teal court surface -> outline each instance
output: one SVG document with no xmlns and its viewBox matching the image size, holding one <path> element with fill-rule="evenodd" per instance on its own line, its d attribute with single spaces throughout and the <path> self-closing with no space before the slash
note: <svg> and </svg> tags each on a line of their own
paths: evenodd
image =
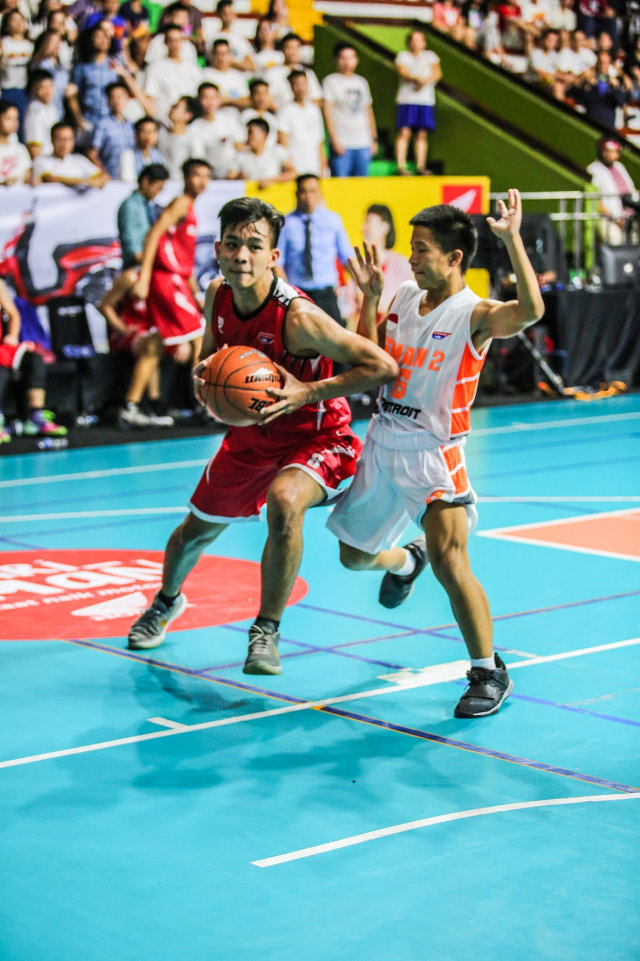
<svg viewBox="0 0 640 961">
<path fill-rule="evenodd" d="M 444 592 L 427 569 L 407 603 L 392 612 L 377 605 L 379 576 L 340 569 L 324 507 L 308 513 L 301 573 L 281 625 L 283 677 L 247 677 L 241 673 L 249 625 L 257 608 L 264 523 L 235 525 L 213 544 L 185 587 L 190 606 L 159 649 L 146 653 L 126 651 L 127 628 L 158 587 L 163 547 L 220 436 L 4 457 L 0 461 L 0 704 L 0 958 L 7 961 L 325 961 L 464 961 L 474 957 L 529 961 L 635 961 L 640 958 L 640 670 L 640 399 L 632 396 L 589 403 L 559 402 L 477 410 L 466 452 L 470 476 L 479 497 L 480 527 L 470 540 L 471 561 L 491 601 L 496 645 L 514 680 L 514 692 L 497 715 L 473 722 L 452 717 L 469 662 Z"/>
</svg>

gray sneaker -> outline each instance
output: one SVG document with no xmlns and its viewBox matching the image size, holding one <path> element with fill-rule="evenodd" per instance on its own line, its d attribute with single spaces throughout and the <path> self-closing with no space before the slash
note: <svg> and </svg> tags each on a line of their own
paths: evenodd
<svg viewBox="0 0 640 961">
<path fill-rule="evenodd" d="M 412 593 L 415 581 L 428 564 L 426 545 L 426 539 L 424 535 L 403 546 L 415 557 L 416 567 L 412 574 L 404 576 L 389 572 L 385 574 L 382 580 L 379 592 L 379 603 L 389 609 L 395 608 L 404 602 Z"/>
<path fill-rule="evenodd" d="M 152 426 L 152 421 L 150 416 L 146 414 L 133 402 L 128 402 L 125 407 L 121 408 L 118 413 L 118 423 L 120 427 L 127 428 L 147 428 Z"/>
<path fill-rule="evenodd" d="M 253 624 L 249 631 L 249 647 L 247 657 L 243 669 L 243 673 L 248 674 L 271 675 L 280 675 L 282 671 L 277 647 L 280 639 L 279 631 L 271 632 L 256 624 Z"/>
<path fill-rule="evenodd" d="M 149 419 L 149 426 L 156 428 L 169 428 L 175 426 L 174 418 L 170 414 L 163 415 L 152 413 L 148 415 Z"/>
<path fill-rule="evenodd" d="M 149 607 L 133 624 L 128 634 L 128 648 L 134 650 L 145 650 L 157 647 L 163 643 L 168 625 L 183 613 L 186 607 L 186 598 L 181 592 L 170 607 L 163 603 L 157 593 Z"/>
</svg>

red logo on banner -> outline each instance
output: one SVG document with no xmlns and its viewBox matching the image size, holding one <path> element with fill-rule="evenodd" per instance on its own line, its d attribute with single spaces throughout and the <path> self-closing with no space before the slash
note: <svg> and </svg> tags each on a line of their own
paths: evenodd
<svg viewBox="0 0 640 961">
<path fill-rule="evenodd" d="M 144 551 L 79 550 L 75 551 L 9 552 L 0 554 L 0 640 L 82 639 L 126 636 L 133 620 L 146 608 L 161 584 L 163 552 Z M 208 627 L 251 618 L 258 613 L 260 598 L 260 564 L 252 561 L 204 555 L 187 579 L 185 586 L 188 607 L 175 625 L 178 630 Z M 304 580 L 298 576 L 288 604 L 297 603 L 306 595 L 308 588 Z"/>
<path fill-rule="evenodd" d="M 478 184 L 445 184 L 442 188 L 442 199 L 443 203 L 450 204 L 470 214 L 479 214 L 483 212 L 482 207 L 481 186 Z"/>
</svg>

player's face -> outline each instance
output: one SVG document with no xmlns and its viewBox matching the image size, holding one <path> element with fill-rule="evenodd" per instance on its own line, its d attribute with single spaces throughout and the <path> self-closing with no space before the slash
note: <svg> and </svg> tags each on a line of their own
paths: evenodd
<svg viewBox="0 0 640 961">
<path fill-rule="evenodd" d="M 201 165 L 193 167 L 185 178 L 185 192 L 192 197 L 198 196 L 206 190 L 211 178 L 211 170 L 206 166 Z"/>
<path fill-rule="evenodd" d="M 452 262 L 453 252 L 445 252 L 434 239 L 430 230 L 422 225 L 414 228 L 411 240 L 411 249 L 410 264 L 417 283 L 420 288 L 425 290 L 439 286 L 450 276 L 453 267 Z"/>
<path fill-rule="evenodd" d="M 279 250 L 273 247 L 270 228 L 266 220 L 260 220 L 253 223 L 227 227 L 220 241 L 216 243 L 216 253 L 222 274 L 232 287 L 246 289 L 263 282 L 266 274 L 270 273 L 279 256 Z"/>
</svg>

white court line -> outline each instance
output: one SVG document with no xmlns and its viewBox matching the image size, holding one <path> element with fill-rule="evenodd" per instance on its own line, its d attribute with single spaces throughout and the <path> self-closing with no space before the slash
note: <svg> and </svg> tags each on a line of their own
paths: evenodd
<svg viewBox="0 0 640 961">
<path fill-rule="evenodd" d="M 510 533 L 516 531 L 534 528 L 544 528 L 572 524 L 579 524 L 596 519 L 615 517 L 638 513 L 638 507 L 601 512 L 596 512 L 575 517 L 554 519 L 545 521 L 531 521 L 527 523 L 498 528 L 480 532 L 482 536 L 490 536 Z"/>
<path fill-rule="evenodd" d="M 193 725 L 182 725 L 176 728 L 101 742 L 30 756 L 0 761 L 0 769 L 18 766 L 41 761 L 80 754 L 213 728 L 339 704 L 426 686 L 442 682 L 444 672 L 447 680 L 461 679 L 465 674 L 469 662 L 451 662 L 459 666 L 459 675 L 450 675 L 442 670 L 450 665 L 434 665 L 420 673 L 409 676 L 392 687 L 388 685 L 370 690 L 313 701 L 308 701 L 270 710 L 251 713 Z M 594 647 L 534 658 L 509 664 L 509 669 L 554 661 L 640 644 L 640 637 Z M 151 719 L 156 724 L 159 718 Z M 167 723 L 166 719 L 159 719 Z"/>
<path fill-rule="evenodd" d="M 0 523 L 23 523 L 31 521 L 36 522 L 48 520 L 62 520 L 103 517 L 136 516 L 166 514 L 186 514 L 188 510 L 187 505 L 173 507 L 141 508 L 132 509 L 85 511 L 41 514 L 0 516 Z"/>
<path fill-rule="evenodd" d="M 250 862 L 255 866 L 264 868 L 310 857 L 347 847 L 433 825 L 510 811 L 586 803 L 596 803 L 610 801 L 621 801 L 640 798 L 640 792 L 636 793 L 569 797 L 506 804 L 455 812 L 399 824 L 276 856 Z"/>
<path fill-rule="evenodd" d="M 82 480 L 155 471 L 177 470 L 194 466 L 203 466 L 209 462 L 209 458 L 194 460 L 154 464 L 150 465 L 45 476 L 34 478 L 19 478 L 14 480 L 0 481 L 0 488 L 18 487 L 74 480 Z M 503 427 L 483 428 L 473 428 L 471 436 L 487 436 L 562 428 L 632 419 L 640 419 L 640 411 L 622 414 L 604 415 L 592 417 L 576 418 L 557 421 L 547 421 L 535 424 L 517 423 Z"/>
<path fill-rule="evenodd" d="M 535 546 L 539 546 L 568 552 L 585 554 L 634 562 L 640 562 L 640 556 L 634 556 L 634 555 L 600 549 L 581 547 L 576 545 L 564 544 L 549 542 L 541 539 L 518 537 L 513 538 L 506 535 L 495 534 L 491 533 L 477 532 L 479 535 L 494 539 L 506 541 L 512 544 L 527 544 Z"/>
<path fill-rule="evenodd" d="M 479 496 L 478 501 L 482 503 L 562 503 L 567 502 L 574 503 L 616 503 L 621 502 L 640 503 L 640 495 L 636 496 L 599 495 L 595 496 L 585 495 L 567 495 L 563 496 L 555 495 L 532 495 L 528 496 Z M 605 516 L 601 514 L 596 516 Z M 533 526 L 529 524 L 524 526 Z"/>
<path fill-rule="evenodd" d="M 197 466 L 201 467 L 207 464 L 209 459 L 200 459 L 128 467 L 51 475 L 41 477 L 23 478 L 12 480 L 0 481 L 0 488 L 20 487 L 34 485 L 75 480 L 85 480 L 115 476 L 121 476 L 158 471 L 177 470 Z"/>
</svg>

